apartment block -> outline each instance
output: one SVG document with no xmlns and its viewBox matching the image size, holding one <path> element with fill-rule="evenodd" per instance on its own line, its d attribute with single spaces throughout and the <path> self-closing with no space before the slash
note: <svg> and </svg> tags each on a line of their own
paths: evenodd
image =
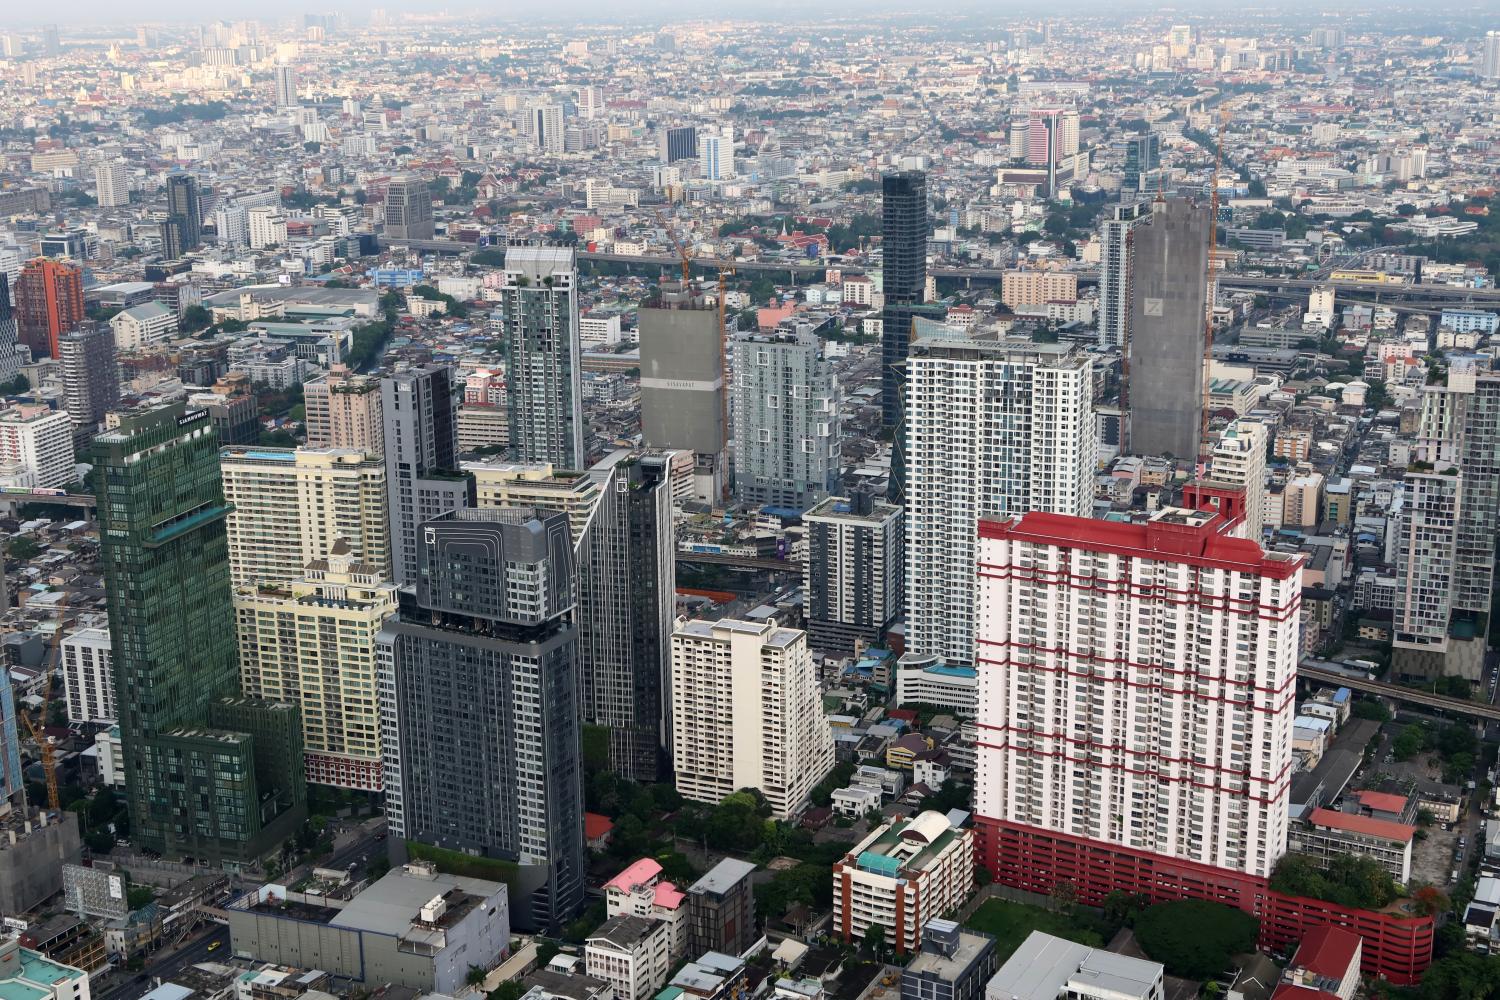
<svg viewBox="0 0 1500 1000">
<path fill-rule="evenodd" d="M 0 412 L 0 478 L 6 485 L 29 488 L 56 489 L 67 487 L 77 479 L 72 420 L 66 412 L 52 410 L 44 406 L 18 405 Z"/>
<path fill-rule="evenodd" d="M 76 725 L 117 720 L 114 680 L 111 665 L 111 639 L 107 628 L 85 627 L 76 630 L 63 637 L 59 643 L 69 723 Z"/>
<path fill-rule="evenodd" d="M 860 942 L 871 927 L 883 927 L 887 943 L 901 953 L 910 955 L 922 947 L 924 929 L 932 918 L 957 910 L 973 891 L 975 854 L 973 830 L 953 825 L 945 814 L 929 810 L 913 817 L 880 826 L 856 845 L 843 860 L 833 865 L 833 932 L 848 943 Z"/>
<path fill-rule="evenodd" d="M 901 612 L 904 553 L 902 509 L 862 493 L 848 498 L 828 497 L 802 515 L 808 547 L 803 577 L 809 640 L 815 648 L 846 654 L 852 653 L 857 643 L 879 644 L 886 629 Z"/>
<path fill-rule="evenodd" d="M 332 448 L 357 450 L 371 456 L 384 456 L 380 380 L 353 373 L 343 366 L 334 366 L 327 375 L 309 381 L 303 386 L 306 421 L 306 447 L 314 449 Z"/>
<path fill-rule="evenodd" d="M 1040 307 L 1052 302 L 1069 302 L 1077 300 L 1077 275 L 1070 272 L 1035 270 L 1013 270 L 1002 273 L 1001 301 L 1013 310 L 1019 307 Z"/>
<path fill-rule="evenodd" d="M 647 1000 L 665 985 L 671 966 L 669 928 L 663 921 L 623 914 L 609 918 L 585 939 L 584 958 L 587 975 L 607 981 L 613 986 L 616 1000 Z"/>
</svg>

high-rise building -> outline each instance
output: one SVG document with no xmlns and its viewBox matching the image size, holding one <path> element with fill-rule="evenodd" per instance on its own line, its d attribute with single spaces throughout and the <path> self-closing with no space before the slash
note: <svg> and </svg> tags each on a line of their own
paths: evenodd
<svg viewBox="0 0 1500 1000">
<path fill-rule="evenodd" d="M 18 405 L 0 412 L 0 476 L 12 481 L 10 485 L 49 489 L 66 488 L 76 480 L 76 471 L 72 421 L 68 414 L 37 405 Z"/>
<path fill-rule="evenodd" d="M 1127 446 L 1131 453 L 1192 461 L 1198 457 L 1201 443 L 1204 394 L 1208 272 L 1209 208 L 1184 199 L 1153 201 L 1151 214 L 1130 232 L 1130 323 L 1127 332 L 1129 364 Z"/>
<path fill-rule="evenodd" d="M 695 286 L 685 290 L 680 282 L 663 281 L 658 300 L 643 304 L 638 313 L 640 352 L 641 427 L 645 445 L 655 449 L 685 450 L 694 453 L 694 498 L 711 504 L 721 500 L 727 479 L 724 335 L 717 308 Z"/>
<path fill-rule="evenodd" d="M 200 245 L 203 219 L 199 186 L 196 178 L 189 174 L 173 173 L 167 179 L 167 209 L 169 220 L 175 221 L 179 229 L 180 247 L 177 253 L 168 252 L 167 255 L 171 260 Z"/>
<path fill-rule="evenodd" d="M 345 542 L 353 559 L 387 580 L 390 576 L 390 526 L 387 507 L 387 467 L 381 459 L 355 450 L 227 447 L 221 451 L 220 462 L 225 499 L 234 507 L 227 521 L 231 578 L 235 585 L 281 585 L 300 578 L 310 563 L 328 558 L 337 542 Z"/>
<path fill-rule="evenodd" d="M 701 179 L 711 181 L 723 181 L 733 179 L 736 175 L 734 144 L 734 131 L 732 126 L 726 125 L 716 132 L 706 132 L 697 137 L 700 172 Z"/>
<path fill-rule="evenodd" d="M 570 620 L 575 606 L 573 548 L 567 517 L 518 509 L 459 510 L 421 525 L 421 571 L 414 594 L 403 593 L 399 618 L 388 623 L 378 639 L 387 814 L 392 836 L 515 863 L 519 867 L 510 900 L 515 927 L 556 933 L 583 902 L 585 868 L 576 631 Z"/>
<path fill-rule="evenodd" d="M 1266 491 L 1267 449 L 1270 433 L 1262 421 L 1248 417 L 1240 417 L 1227 426 L 1214 445 L 1208 479 L 1212 483 L 1226 485 L 1243 491 L 1245 499 L 1244 537 L 1261 543 L 1264 518 L 1264 500 Z"/>
<path fill-rule="evenodd" d="M 87 325 L 63 334 L 59 340 L 59 359 L 61 364 L 65 408 L 74 425 L 75 434 L 81 437 L 90 436 L 104 420 L 107 413 L 118 403 L 120 381 L 113 332 L 107 325 Z"/>
<path fill-rule="evenodd" d="M 435 235 L 431 196 L 426 180 L 415 175 L 402 175 L 392 179 L 386 188 L 385 231 L 387 238 L 394 240 L 431 240 Z"/>
<path fill-rule="evenodd" d="M 1053 195 L 1057 194 L 1059 174 L 1064 169 L 1064 161 L 1078 153 L 1079 135 L 1079 115 L 1075 110 L 1062 108 L 1032 109 L 1028 114 L 1026 156 L 1028 163 L 1046 168 L 1048 174 L 1047 193 Z"/>
<path fill-rule="evenodd" d="M 293 108 L 298 106 L 299 102 L 297 92 L 297 76 L 294 68 L 287 65 L 278 65 L 273 68 L 275 108 L 280 109 Z"/>
<path fill-rule="evenodd" d="M 0 684 L 0 808 L 9 805 L 13 807 L 21 805 L 24 789 L 17 721 L 15 713 L 14 688 L 11 683 Z"/>
<path fill-rule="evenodd" d="M 553 155 L 561 155 L 565 150 L 564 109 L 558 105 L 544 105 L 530 108 L 530 124 L 536 147 L 546 154 Z"/>
<path fill-rule="evenodd" d="M 15 285 L 15 311 L 20 341 L 30 347 L 33 357 L 58 357 L 58 340 L 62 334 L 78 327 L 86 318 L 82 268 L 65 261 L 37 257 L 24 265 Z"/>
<path fill-rule="evenodd" d="M 75 630 L 62 638 L 59 645 L 68 719 L 71 725 L 112 722 L 118 718 L 111 658 L 111 638 L 108 629 L 89 626 Z"/>
<path fill-rule="evenodd" d="M 302 709 L 306 782 L 376 792 L 384 789 L 377 682 L 376 636 L 397 608 L 397 592 L 382 568 L 360 562 L 344 539 L 338 539 L 324 558 L 311 561 L 302 576 L 283 585 L 237 587 L 235 598 L 241 679 L 246 695 L 298 703 Z"/>
<path fill-rule="evenodd" d="M 1098 345 L 1102 349 L 1123 350 L 1127 343 L 1132 295 L 1131 270 L 1134 250 L 1132 232 L 1143 219 L 1149 216 L 1149 203 L 1113 205 L 1110 217 L 1102 222 L 1099 291 Z"/>
<path fill-rule="evenodd" d="M 0 383 L 8 382 L 13 379 L 19 371 L 20 363 L 18 324 L 15 310 L 12 304 L 8 276 L 0 270 Z"/>
<path fill-rule="evenodd" d="M 1484 36 L 1480 61 L 1480 75 L 1482 79 L 1490 81 L 1500 80 L 1500 31 L 1490 30 Z"/>
<path fill-rule="evenodd" d="M 740 789 L 753 788 L 762 793 L 775 816 L 784 819 L 797 812 L 834 765 L 832 731 L 823 709 L 818 681 L 804 631 L 779 627 L 773 620 L 751 621 L 724 619 L 682 621 L 672 636 L 672 722 L 674 770 L 677 790 L 688 799 L 714 804 Z"/>
<path fill-rule="evenodd" d="M 698 139 L 696 126 L 669 126 L 661 129 L 658 139 L 659 157 L 663 164 L 670 164 L 685 160 L 696 160 L 698 156 Z"/>
<path fill-rule="evenodd" d="M 807 548 L 804 570 L 804 605 L 810 644 L 817 649 L 847 655 L 854 652 L 856 644 L 878 645 L 886 629 L 901 612 L 904 576 L 902 508 L 873 499 L 868 493 L 855 492 L 849 498 L 829 497 L 803 514 Z"/>
<path fill-rule="evenodd" d="M 734 339 L 735 493 L 744 503 L 804 510 L 838 488 L 839 448 L 837 380 L 818 336 L 806 332 L 741 334 Z"/>
<path fill-rule="evenodd" d="M 915 307 L 924 302 L 926 279 L 926 257 L 929 228 L 925 173 L 917 170 L 885 175 L 882 179 L 882 286 L 884 298 L 881 353 L 882 375 L 882 425 L 894 429 L 900 421 L 904 365 L 908 356 Z"/>
<path fill-rule="evenodd" d="M 217 440 L 207 414 L 175 404 L 124 417 L 118 427 L 95 438 L 94 492 L 102 498 L 99 516 L 116 692 L 134 843 L 171 857 L 251 862 L 280 847 L 306 817 L 299 711 L 295 704 L 239 697 L 233 602 L 225 521 L 229 511 L 220 486 Z"/>
<path fill-rule="evenodd" d="M 441 365 L 429 365 L 395 372 L 381 380 L 382 439 L 386 464 L 393 578 L 399 587 L 415 584 L 418 571 L 418 537 L 421 524 L 455 509 L 470 506 L 470 488 L 466 477 L 456 474 L 456 424 L 451 369 Z"/>
<path fill-rule="evenodd" d="M 1091 904 L 1116 887 L 1109 873 L 1132 856 L 1163 857 L 1262 878 L 1268 876 L 1287 845 L 1296 669 L 1300 653 L 1301 555 L 1265 552 L 1257 542 L 1232 535 L 1238 510 L 1227 513 L 1165 507 L 1144 523 L 1105 522 L 1037 512 L 979 523 L 980 684 L 975 808 L 982 863 L 1001 884 L 1033 889 L 1071 880 Z"/>
<path fill-rule="evenodd" d="M 1153 132 L 1131 135 L 1125 141 L 1125 159 L 1121 190 L 1121 200 L 1127 202 L 1151 195 L 1157 190 L 1161 167 L 1160 152 L 1160 136 Z"/>
<path fill-rule="evenodd" d="M 975 565 L 975 527 L 979 518 L 1042 511 L 1085 517 L 1092 512 L 1097 428 L 1093 413 L 1091 363 L 1087 356 L 1068 346 L 1004 342 L 957 336 L 924 337 L 913 344 L 908 376 L 905 426 L 908 481 L 906 496 L 906 650 L 919 657 L 941 657 L 953 665 L 974 663 L 976 634 Z"/>
<path fill-rule="evenodd" d="M 341 365 L 334 365 L 327 374 L 304 384 L 306 443 L 309 448 L 353 449 L 372 456 L 383 456 L 383 421 L 381 405 L 381 384 L 379 379 L 353 373 Z"/>
<path fill-rule="evenodd" d="M 576 101 L 579 117 L 585 119 L 592 119 L 602 114 L 604 110 L 604 89 L 596 85 L 585 85 L 577 89 L 576 96 Z"/>
<path fill-rule="evenodd" d="M 502 340 L 508 380 L 507 415 L 511 444 L 516 460 L 531 463 L 545 462 L 564 469 L 583 469 L 587 460 L 582 399 L 576 265 L 572 248 L 557 246 L 514 246 L 507 249 L 499 305 L 490 320 Z"/>
<path fill-rule="evenodd" d="M 119 159 L 110 159 L 97 164 L 94 171 L 96 190 L 96 198 L 99 206 L 105 208 L 124 206 L 129 204 L 130 198 L 128 175 L 125 163 Z"/>
<path fill-rule="evenodd" d="M 54 24 L 48 24 L 43 26 L 43 55 L 48 56 L 55 56 L 61 53 L 61 46 L 58 26 Z"/>
</svg>

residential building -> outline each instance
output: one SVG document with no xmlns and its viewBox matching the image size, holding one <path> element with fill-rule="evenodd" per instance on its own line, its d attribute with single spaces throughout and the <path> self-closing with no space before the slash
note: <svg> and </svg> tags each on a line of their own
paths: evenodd
<svg viewBox="0 0 1500 1000">
<path fill-rule="evenodd" d="M 1479 75 L 1481 79 L 1488 81 L 1500 81 L 1500 31 L 1490 30 L 1485 35 L 1482 41 L 1482 48 L 1479 63 Z"/>
<path fill-rule="evenodd" d="M 985 1000 L 1056 1000 L 1062 996 L 1073 1000 L 1165 1000 L 1164 967 L 1159 963 L 1094 948 L 1038 931 L 1032 931 L 985 987 Z"/>
<path fill-rule="evenodd" d="M 19 371 L 21 359 L 19 349 L 20 344 L 18 323 L 10 291 L 10 279 L 0 266 L 0 381 L 7 382 L 13 380 Z"/>
<path fill-rule="evenodd" d="M 532 133 L 537 148 L 547 155 L 560 155 L 565 152 L 564 111 L 560 105 L 544 105 L 533 107 L 530 111 L 530 121 Z"/>
<path fill-rule="evenodd" d="M 401 175 L 391 179 L 386 188 L 385 219 L 385 233 L 388 239 L 402 241 L 431 240 L 435 233 L 432 208 L 432 198 L 425 179 L 412 175 Z"/>
<path fill-rule="evenodd" d="M 694 497 L 708 503 L 721 502 L 728 484 L 724 336 L 717 307 L 695 285 L 684 289 L 680 282 L 662 281 L 659 299 L 643 304 L 638 313 L 640 352 L 641 427 L 644 444 L 649 448 L 692 451 L 694 458 Z"/>
<path fill-rule="evenodd" d="M 882 927 L 886 943 L 902 954 L 913 954 L 922 947 L 924 930 L 932 919 L 957 910 L 974 890 L 974 831 L 954 825 L 946 815 L 930 810 L 912 817 L 882 824 L 851 849 L 844 859 L 833 864 L 833 933 L 850 943 L 862 941 L 871 927 Z"/>
<path fill-rule="evenodd" d="M 91 994 L 89 972 L 48 958 L 39 952 L 21 946 L 15 937 L 0 938 L 0 995 L 27 1000 L 90 1000 Z"/>
<path fill-rule="evenodd" d="M 803 511 L 836 489 L 840 450 L 838 426 L 837 381 L 818 336 L 801 331 L 738 335 L 734 341 L 735 494 L 744 503 Z"/>
<path fill-rule="evenodd" d="M 953 664 L 974 663 L 977 603 L 975 585 L 976 526 L 981 517 L 1044 511 L 1086 517 L 1092 512 L 1097 428 L 1092 411 L 1091 361 L 1070 346 L 1016 343 L 956 336 L 920 338 L 913 346 L 908 372 L 905 430 L 907 471 L 906 532 L 906 651 L 919 656 L 938 656 Z"/>
<path fill-rule="evenodd" d="M 848 498 L 828 497 L 803 514 L 807 551 L 803 577 L 806 620 L 810 644 L 816 648 L 842 654 L 852 654 L 857 644 L 873 645 L 881 642 L 887 628 L 901 612 L 901 589 L 904 578 L 904 537 L 901 507 L 876 500 L 867 493 L 856 492 Z"/>
<path fill-rule="evenodd" d="M 1301 820 L 1293 824 L 1289 832 L 1288 850 L 1314 859 L 1324 866 L 1335 858 L 1357 855 L 1375 860 L 1387 871 L 1392 879 L 1404 886 L 1411 881 L 1413 851 L 1416 827 L 1406 823 L 1325 808 L 1311 809 Z"/>
<path fill-rule="evenodd" d="M 1079 146 L 1079 116 L 1077 110 L 1062 108 L 1034 108 L 1029 111 L 1027 126 L 1026 158 L 1028 163 L 1045 169 L 1047 178 L 1046 193 L 1050 196 L 1057 194 L 1060 174 L 1064 167 L 1064 162 L 1077 154 Z"/>
<path fill-rule="evenodd" d="M 0 805 L 7 804 L 14 805 L 20 801 L 23 793 L 23 781 L 17 717 L 15 710 L 15 690 L 13 684 L 0 684 Z"/>
<path fill-rule="evenodd" d="M 681 961 L 688 952 L 688 910 L 685 893 L 672 883 L 662 879 L 662 866 L 651 858 L 643 858 L 628 866 L 604 885 L 607 916 L 629 915 L 659 921 L 668 926 L 669 960 L 673 963 Z"/>
<path fill-rule="evenodd" d="M 923 930 L 920 951 L 902 972 L 900 1000 L 984 1000 L 986 985 L 998 966 L 995 939 L 989 935 L 965 929 L 953 920 L 930 919 Z"/>
<path fill-rule="evenodd" d="M 688 924 L 688 954 L 700 955 L 712 951 L 740 956 L 748 951 L 757 939 L 752 875 L 757 869 L 753 863 L 726 857 L 687 890 Z"/>
<path fill-rule="evenodd" d="M 373 792 L 383 791 L 383 775 L 375 639 L 387 620 L 397 612 L 397 591 L 382 567 L 360 562 L 346 538 L 335 539 L 325 557 L 310 560 L 302 577 L 276 584 L 237 587 L 235 601 L 241 679 L 246 695 L 301 704 L 306 782 Z"/>
<path fill-rule="evenodd" d="M 225 907 L 230 933 L 230 950 L 258 961 L 301 969 L 318 969 L 373 990 L 395 985 L 425 995 L 462 995 L 470 968 L 490 969 L 508 955 L 511 929 L 510 892 L 504 883 L 439 873 L 429 864 L 414 862 L 391 870 L 348 900 L 317 896 L 305 902 L 287 901 L 267 887 L 257 887 Z"/>
<path fill-rule="evenodd" d="M 945 708 L 960 716 L 972 718 L 977 711 L 978 695 L 978 672 L 974 666 L 966 664 L 950 664 L 937 657 L 923 657 L 908 653 L 897 659 L 895 686 L 896 704 L 901 705 L 931 705 Z"/>
<path fill-rule="evenodd" d="M 59 645 L 69 725 L 78 725 L 113 721 L 117 719 L 113 673 L 111 666 L 111 639 L 107 628 L 82 627 L 61 638 Z"/>
<path fill-rule="evenodd" d="M 129 182 L 125 161 L 118 159 L 112 159 L 98 163 L 94 169 L 94 175 L 97 204 L 102 208 L 113 208 L 128 205 L 130 200 Z"/>
<path fill-rule="evenodd" d="M 120 377 L 115 348 L 115 338 L 111 329 L 96 325 L 87 325 L 66 333 L 59 338 L 59 359 L 61 364 L 65 408 L 74 425 L 74 431 L 77 436 L 91 435 L 104 420 L 106 415 L 119 401 Z"/>
<path fill-rule="evenodd" d="M 1009 270 L 1002 275 L 1001 301 L 1013 310 L 1020 308 L 1045 306 L 1051 302 L 1070 302 L 1077 299 L 1077 275 L 1071 272 L 1044 270 Z"/>
<path fill-rule="evenodd" d="M 1361 985 L 1362 952 L 1365 944 L 1360 935 L 1341 927 L 1325 925 L 1310 931 L 1304 936 L 1290 962 L 1282 974 L 1281 984 L 1272 995 L 1279 1000 L 1297 1000 L 1310 994 L 1318 998 L 1330 996 L 1343 1000 L 1353 1000 Z"/>
<path fill-rule="evenodd" d="M 1246 505 L 1244 536 L 1259 542 L 1262 537 L 1266 488 L 1266 458 L 1268 431 L 1264 423 L 1254 418 L 1240 417 L 1226 427 L 1214 445 L 1208 480 L 1244 491 Z"/>
<path fill-rule="evenodd" d="M 385 463 L 355 450 L 288 448 L 249 448 L 237 446 L 222 449 L 220 463 L 225 498 L 233 507 L 227 521 L 230 569 L 234 585 L 284 584 L 301 577 L 308 563 L 327 558 L 338 540 L 347 543 L 353 559 L 383 578 L 389 578 L 391 560 Z"/>
<path fill-rule="evenodd" d="M 1187 462 L 1198 458 L 1203 422 L 1207 313 L 1209 208 L 1184 199 L 1155 200 L 1150 215 L 1130 232 L 1130 322 L 1126 338 L 1130 373 L 1127 451 L 1132 454 L 1166 456 Z"/>
<path fill-rule="evenodd" d="M 380 379 L 354 373 L 344 366 L 335 364 L 327 374 L 304 384 L 306 443 L 307 448 L 354 449 L 371 456 L 384 456 Z"/>
<path fill-rule="evenodd" d="M 401 370 L 381 379 L 382 444 L 386 461 L 393 579 L 400 588 L 414 584 L 418 571 L 418 536 L 422 523 L 470 504 L 470 487 L 466 477 L 457 474 L 456 426 L 451 369 L 443 365 L 429 365 Z"/>
<path fill-rule="evenodd" d="M 273 69 L 273 76 L 275 108 L 279 110 L 297 107 L 299 103 L 297 96 L 297 80 L 295 68 L 287 65 L 278 64 Z"/>
<path fill-rule="evenodd" d="M 626 914 L 608 917 L 585 941 L 584 956 L 587 975 L 608 981 L 613 987 L 616 1000 L 647 1000 L 664 986 L 672 966 L 669 929 L 665 922 Z"/>
<path fill-rule="evenodd" d="M 507 417 L 515 460 L 525 462 L 546 462 L 565 469 L 583 469 L 587 463 L 581 384 L 576 265 L 572 248 L 548 246 L 514 246 L 507 249 L 500 304 L 489 320 L 502 339 L 508 380 Z"/>
<path fill-rule="evenodd" d="M 1131 305 L 1131 270 L 1134 251 L 1132 232 L 1143 219 L 1149 216 L 1149 203 L 1133 203 L 1110 207 L 1110 217 L 1101 223 L 1101 252 L 1099 274 L 1098 342 L 1101 349 L 1124 350 L 1127 344 Z"/>
<path fill-rule="evenodd" d="M 754 622 L 725 619 L 717 621 L 680 621 L 672 637 L 672 746 L 676 787 L 681 794 L 696 801 L 714 803 L 743 788 L 759 789 L 776 817 L 786 819 L 799 812 L 813 789 L 834 766 L 832 732 L 822 706 L 820 689 L 804 631 L 778 627 L 774 621 Z"/>
<path fill-rule="evenodd" d="M 904 365 L 908 356 L 916 307 L 925 302 L 927 238 L 930 233 L 925 172 L 905 171 L 882 177 L 882 288 L 884 296 L 881 341 L 882 404 L 882 426 L 895 428 L 901 419 L 904 384 Z"/>
<path fill-rule="evenodd" d="M 459 407 L 456 419 L 457 449 L 460 454 L 469 455 L 477 453 L 506 453 L 510 451 L 510 438 L 508 420 L 504 405 L 491 405 L 478 403 L 464 402 Z"/>
<path fill-rule="evenodd" d="M 112 658 L 134 843 L 166 855 L 245 864 L 276 850 L 305 821 L 306 809 L 298 707 L 239 697 L 226 520 L 229 512 L 220 484 L 217 441 L 207 414 L 175 404 L 123 417 L 118 426 L 94 439 L 94 492 L 112 499 L 99 507 L 101 548 L 112 643 Z"/>
<path fill-rule="evenodd" d="M 1180 859 L 1205 867 L 1267 878 L 1286 846 L 1296 666 L 1300 651 L 1301 556 L 1265 552 L 1257 542 L 1234 535 L 1245 501 L 1221 490 L 1219 510 L 1160 509 L 1145 523 L 1103 522 L 1038 512 L 979 524 L 980 669 L 988 674 L 981 688 L 975 810 L 985 864 L 1002 884 L 1029 887 L 1056 883 L 1065 852 L 1112 849 Z M 1082 898 L 1100 898 L 1113 887 L 1071 868 Z M 1171 683 L 1184 656 L 1194 657 L 1196 684 Z M 1143 669 L 1164 678 L 1147 699 L 1135 684 Z M 1040 842 L 1061 845 L 1044 863 L 1030 852 Z M 1082 577 L 1095 583 L 1084 589 L 1071 582 Z M 1174 594 L 1201 595 L 1184 604 Z"/>
<path fill-rule="evenodd" d="M 733 126 L 725 125 L 717 131 L 705 131 L 697 137 L 699 163 L 699 175 L 703 180 L 714 182 L 730 180 L 736 176 L 734 145 L 735 141 Z"/>
<path fill-rule="evenodd" d="M 17 405 L 0 412 L 0 475 L 19 479 L 11 485 L 33 488 L 56 489 L 68 487 L 77 479 L 73 437 L 73 423 L 68 413 L 34 405 Z"/>
<path fill-rule="evenodd" d="M 140 350 L 171 338 L 178 333 L 178 315 L 162 302 L 153 300 L 122 310 L 108 321 L 113 334 L 116 348 L 123 352 L 131 352 Z"/>
<path fill-rule="evenodd" d="M 266 249 L 280 247 L 287 243 L 288 237 L 287 219 L 280 206 L 256 206 L 248 208 L 246 216 L 249 246 L 253 249 Z"/>
<path fill-rule="evenodd" d="M 566 516 L 523 509 L 455 510 L 422 524 L 415 592 L 403 595 L 399 617 L 387 623 L 377 640 L 387 816 L 392 836 L 517 864 L 514 916 L 517 927 L 554 933 L 572 917 L 583 900 L 584 854 L 577 631 L 571 620 L 576 606 L 573 547 Z"/>
<path fill-rule="evenodd" d="M 86 320 L 82 266 L 62 260 L 36 258 L 26 263 L 14 283 L 14 299 L 19 341 L 31 349 L 33 357 L 58 357 L 57 343 L 62 334 L 75 329 Z"/>
</svg>

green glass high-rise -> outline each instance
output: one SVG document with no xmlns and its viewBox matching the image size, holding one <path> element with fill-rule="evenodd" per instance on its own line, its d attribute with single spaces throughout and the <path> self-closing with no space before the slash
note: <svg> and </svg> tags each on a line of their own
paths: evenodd
<svg viewBox="0 0 1500 1000">
<path fill-rule="evenodd" d="M 307 815 L 298 706 L 240 696 L 225 518 L 230 509 L 222 493 L 217 439 L 209 413 L 175 404 L 126 417 L 118 428 L 95 437 L 94 472 L 111 632 L 113 667 L 133 835 L 137 845 L 167 855 L 243 865 L 267 854 L 295 831 Z"/>
</svg>

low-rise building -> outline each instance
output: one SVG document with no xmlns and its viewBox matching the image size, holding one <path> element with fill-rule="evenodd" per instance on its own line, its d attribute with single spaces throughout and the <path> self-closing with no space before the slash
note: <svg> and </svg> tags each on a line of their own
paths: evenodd
<svg viewBox="0 0 1500 1000">
<path fill-rule="evenodd" d="M 996 970 L 997 960 L 995 939 L 989 935 L 967 930 L 951 920 L 934 919 L 929 921 L 923 931 L 921 949 L 916 958 L 903 970 L 901 982 L 901 1000 L 983 1000 L 986 984 Z"/>
<path fill-rule="evenodd" d="M 974 839 L 972 830 L 955 826 L 947 815 L 928 810 L 912 818 L 880 826 L 854 847 L 844 859 L 833 866 L 834 894 L 833 930 L 847 942 L 859 941 L 873 925 L 884 927 L 886 940 L 899 952 L 910 954 L 921 946 L 923 929 L 929 920 L 956 909 L 968 898 L 974 883 Z"/>
<path fill-rule="evenodd" d="M 22 946 L 16 938 L 0 939 L 0 996 L 8 1000 L 90 1000 L 91 993 L 88 973 L 81 969 L 52 960 L 38 952 Z"/>
<path fill-rule="evenodd" d="M 609 918 L 586 939 L 584 951 L 587 975 L 605 980 L 613 986 L 616 1000 L 645 1000 L 662 987 L 671 968 L 670 949 L 670 932 L 666 924 L 660 921 L 621 913 Z"/>
<path fill-rule="evenodd" d="M 756 939 L 754 894 L 751 877 L 756 869 L 755 864 L 726 857 L 687 890 L 689 954 L 703 954 L 711 950 L 739 956 L 749 949 Z"/>
<path fill-rule="evenodd" d="M 1309 855 L 1322 864 L 1335 857 L 1348 854 L 1362 855 L 1378 861 L 1396 881 L 1405 884 L 1410 880 L 1412 852 L 1416 829 L 1412 825 L 1327 809 L 1313 809 L 1302 822 L 1292 824 L 1288 832 L 1288 851 Z"/>
<path fill-rule="evenodd" d="M 896 703 L 900 705 L 921 704 L 943 708 L 963 717 L 972 717 L 977 709 L 978 671 L 971 665 L 949 665 L 939 657 L 905 654 L 898 660 L 896 670 Z"/>
<path fill-rule="evenodd" d="M 662 866 L 653 859 L 643 858 L 633 863 L 604 885 L 607 916 L 630 915 L 663 921 L 668 927 L 671 961 L 676 962 L 683 958 L 688 949 L 687 908 L 684 904 L 685 894 L 672 883 L 662 879 Z"/>
<path fill-rule="evenodd" d="M 1038 931 L 1033 931 L 986 985 L 985 1000 L 1056 1000 L 1062 996 L 1072 1000 L 1164 1000 L 1164 967 L 1158 963 L 1117 954 L 1073 942 Z"/>
<path fill-rule="evenodd" d="M 1282 981 L 1273 994 L 1274 1000 L 1302 1000 L 1310 995 L 1328 995 L 1344 1000 L 1352 1000 L 1359 987 L 1363 941 L 1359 935 L 1347 929 L 1331 925 L 1314 928 L 1303 938 L 1291 962 L 1283 972 Z"/>
</svg>

